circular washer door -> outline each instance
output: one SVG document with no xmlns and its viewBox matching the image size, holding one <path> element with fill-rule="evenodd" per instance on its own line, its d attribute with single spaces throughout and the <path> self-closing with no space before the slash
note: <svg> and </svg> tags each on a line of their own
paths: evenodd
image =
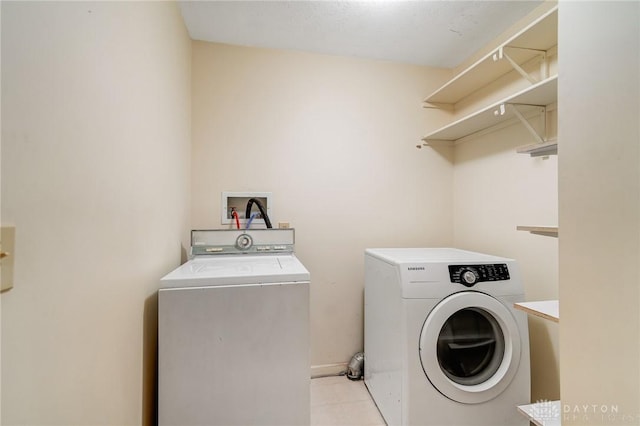
<svg viewBox="0 0 640 426">
<path fill-rule="evenodd" d="M 425 373 L 430 382 L 445 396 L 455 401 L 463 403 L 480 403 L 493 399 L 508 387 L 517 371 L 520 361 L 521 343 L 519 330 L 515 319 L 507 307 L 496 299 L 483 293 L 468 291 L 451 295 L 441 301 L 429 314 L 422 328 L 420 340 L 420 358 Z"/>
</svg>

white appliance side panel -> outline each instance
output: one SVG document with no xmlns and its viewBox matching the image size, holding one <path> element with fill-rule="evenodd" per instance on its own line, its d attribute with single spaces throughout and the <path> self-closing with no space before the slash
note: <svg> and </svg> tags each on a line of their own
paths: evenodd
<svg viewBox="0 0 640 426">
<path fill-rule="evenodd" d="M 364 345 L 365 349 L 364 376 L 365 383 L 371 395 L 387 423 L 391 425 L 401 425 L 401 399 L 402 375 L 403 332 L 401 310 L 401 288 L 398 268 L 366 254 L 365 259 L 365 316 Z"/>
<path fill-rule="evenodd" d="M 308 425 L 310 421 L 309 287 L 307 283 L 257 285 L 159 290 L 159 425 Z"/>
</svg>

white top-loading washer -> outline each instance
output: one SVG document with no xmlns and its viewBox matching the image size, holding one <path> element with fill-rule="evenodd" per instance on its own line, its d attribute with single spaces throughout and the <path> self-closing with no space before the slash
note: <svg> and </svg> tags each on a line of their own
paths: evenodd
<svg viewBox="0 0 640 426">
<path fill-rule="evenodd" d="M 160 425 L 220 425 L 309 424 L 309 389 L 310 381 L 309 338 L 309 273 L 293 252 L 294 230 L 238 230 L 192 231 L 192 251 L 190 260 L 162 278 L 159 293 L 159 370 L 158 419 Z"/>
</svg>

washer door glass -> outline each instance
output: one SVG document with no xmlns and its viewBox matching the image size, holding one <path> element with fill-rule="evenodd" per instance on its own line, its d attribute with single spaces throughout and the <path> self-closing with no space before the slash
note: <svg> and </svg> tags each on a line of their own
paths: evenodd
<svg viewBox="0 0 640 426">
<path fill-rule="evenodd" d="M 440 331 L 437 346 L 437 358 L 443 372 L 450 380 L 463 385 L 476 385 L 484 382 L 494 375 L 501 364 L 504 354 L 504 336 L 498 322 L 491 314 L 480 308 L 467 308 L 458 311 L 448 318 Z"/>
<path fill-rule="evenodd" d="M 521 348 L 519 331 L 517 323 L 510 311 L 505 305 L 496 299 L 483 293 L 468 291 L 454 294 L 442 300 L 429 314 L 423 326 L 420 342 L 420 356 L 423 368 L 430 382 L 444 395 L 453 400 L 464 403 L 481 403 L 494 398 L 507 388 L 517 371 L 519 365 Z"/>
</svg>

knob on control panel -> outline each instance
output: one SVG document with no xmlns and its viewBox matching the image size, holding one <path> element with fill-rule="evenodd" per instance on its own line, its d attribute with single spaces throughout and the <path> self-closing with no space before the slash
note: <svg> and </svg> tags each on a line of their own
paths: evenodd
<svg viewBox="0 0 640 426">
<path fill-rule="evenodd" d="M 245 250 L 249 249 L 252 245 L 253 244 L 253 240 L 251 236 L 247 234 L 242 234 L 237 238 L 236 243 L 236 247 L 241 250 Z"/>
<path fill-rule="evenodd" d="M 450 280 L 453 283 L 461 284 L 468 287 L 471 287 L 480 282 L 510 280 L 508 268 L 506 264 L 476 264 L 474 265 L 448 265 L 449 270 Z"/>
<path fill-rule="evenodd" d="M 467 270 L 463 272 L 462 276 L 463 284 L 470 285 L 471 285 L 475 284 L 478 278 L 474 272 L 470 270 Z"/>
</svg>

